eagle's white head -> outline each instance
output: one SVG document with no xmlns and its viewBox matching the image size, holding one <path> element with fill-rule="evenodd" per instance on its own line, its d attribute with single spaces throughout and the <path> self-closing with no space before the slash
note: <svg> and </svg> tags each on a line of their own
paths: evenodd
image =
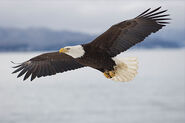
<svg viewBox="0 0 185 123">
<path fill-rule="evenodd" d="M 85 53 L 85 52 L 82 46 L 81 45 L 77 45 L 75 46 L 67 46 L 63 48 L 62 47 L 59 51 L 59 53 L 64 53 L 73 57 L 74 58 L 78 58 L 82 57 Z"/>
</svg>

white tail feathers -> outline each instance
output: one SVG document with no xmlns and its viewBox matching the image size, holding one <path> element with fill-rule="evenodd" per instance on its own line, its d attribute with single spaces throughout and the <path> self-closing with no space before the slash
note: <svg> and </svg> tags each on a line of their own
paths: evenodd
<svg viewBox="0 0 185 123">
<path fill-rule="evenodd" d="M 138 67 L 138 62 L 136 57 L 129 57 L 125 58 L 113 58 L 114 62 L 115 60 L 116 66 L 114 67 L 115 71 L 114 69 L 115 73 L 115 76 L 112 78 L 111 79 L 115 81 L 126 82 L 127 82 L 131 80 L 136 76 Z"/>
</svg>

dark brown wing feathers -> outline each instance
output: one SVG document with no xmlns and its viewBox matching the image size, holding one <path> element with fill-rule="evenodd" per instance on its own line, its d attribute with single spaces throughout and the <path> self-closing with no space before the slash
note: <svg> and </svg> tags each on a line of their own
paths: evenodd
<svg viewBox="0 0 185 123">
<path fill-rule="evenodd" d="M 161 11 L 157 11 L 162 7 L 160 7 L 151 11 L 148 9 L 135 18 L 133 19 L 124 21 L 114 25 L 101 35 L 98 37 L 93 41 L 86 45 L 91 45 L 95 47 L 98 47 L 107 51 L 112 57 L 124 51 L 125 51 L 134 45 L 142 41 L 148 36 L 152 33 L 154 33 L 160 29 L 164 26 L 170 22 L 165 21 L 171 19 L 166 17 L 170 15 L 168 14 L 163 14 L 168 10 Z"/>
<path fill-rule="evenodd" d="M 16 77 L 19 77 L 25 74 L 23 80 L 26 80 L 30 75 L 31 77 L 31 81 L 37 77 L 39 78 L 40 77 L 44 76 L 53 75 L 57 73 L 60 73 L 65 71 L 72 70 L 83 67 L 84 66 L 75 61 L 72 57 L 65 54 L 56 52 L 51 52 L 53 53 L 46 53 L 35 57 L 21 64 L 14 67 L 12 68 L 18 68 L 12 73 L 16 73 L 19 72 L 18 76 Z"/>
<path fill-rule="evenodd" d="M 151 11 L 148 9 L 133 19 L 124 21 L 114 25 L 101 35 L 98 37 L 93 41 L 89 43 L 84 45 L 91 45 L 91 47 L 101 48 L 102 50 L 107 52 L 109 55 L 113 57 L 122 52 L 125 51 L 134 45 L 142 41 L 148 36 L 152 33 L 154 33 L 160 29 L 164 26 L 170 22 L 166 21 L 171 19 L 167 18 L 170 14 L 163 14 L 168 10 L 158 11 L 161 7 L 160 7 Z M 37 56 L 21 64 L 14 67 L 12 67 L 17 69 L 12 73 L 16 73 L 19 72 L 18 76 L 16 77 L 19 77 L 25 74 L 24 78 L 22 79 L 26 80 L 30 75 L 31 77 L 31 81 L 37 77 L 39 77 L 51 75 L 62 72 L 79 68 L 84 67 L 84 66 L 80 64 L 74 59 L 72 57 L 65 54 L 61 54 L 57 52 L 51 52 L 53 53 L 48 53 Z"/>
</svg>

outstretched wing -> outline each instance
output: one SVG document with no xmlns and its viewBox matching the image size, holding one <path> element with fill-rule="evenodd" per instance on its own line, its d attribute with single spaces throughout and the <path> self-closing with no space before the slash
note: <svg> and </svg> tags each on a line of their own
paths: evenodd
<svg viewBox="0 0 185 123">
<path fill-rule="evenodd" d="M 83 67 L 85 67 L 84 66 L 78 63 L 75 59 L 68 55 L 63 53 L 53 52 L 49 53 L 46 53 L 35 57 L 17 66 L 13 67 L 14 68 L 18 68 L 12 73 L 20 72 L 17 77 L 21 77 L 24 73 L 25 75 L 23 80 L 26 80 L 31 74 L 31 81 L 37 77 L 48 76 L 53 75 L 57 73 L 61 73 L 65 71 L 77 69 Z"/>
<path fill-rule="evenodd" d="M 157 8 L 157 9 L 150 11 L 150 9 L 149 9 L 145 11 L 134 19 L 124 21 L 114 25 L 101 35 L 98 37 L 93 41 L 86 45 L 92 45 L 92 46 L 100 48 L 106 50 L 111 56 L 115 56 L 120 53 L 127 50 L 128 49 L 134 45 L 142 41 L 148 36 L 152 33 L 154 33 L 156 32 L 164 26 L 170 22 L 166 22 L 166 20 L 170 20 L 170 19 L 166 17 L 170 15 L 168 14 L 164 14 L 167 10 L 162 11 L 158 11 L 161 7 Z"/>
</svg>

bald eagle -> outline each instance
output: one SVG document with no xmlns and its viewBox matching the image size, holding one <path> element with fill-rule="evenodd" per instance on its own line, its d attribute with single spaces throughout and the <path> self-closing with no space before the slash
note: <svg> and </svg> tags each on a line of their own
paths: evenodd
<svg viewBox="0 0 185 123">
<path fill-rule="evenodd" d="M 106 31 L 91 42 L 86 44 L 79 45 L 73 46 L 67 46 L 61 49 L 57 52 L 53 52 L 42 54 L 33 58 L 14 67 L 12 67 L 17 69 L 12 73 L 20 72 L 17 77 L 19 77 L 25 74 L 23 80 L 26 80 L 31 75 L 31 81 L 37 77 L 41 77 L 53 75 L 59 73 L 84 67 L 91 67 L 98 70 L 103 73 L 106 78 L 116 81 L 124 82 L 129 81 L 133 79 L 137 73 L 138 66 L 137 65 L 138 63 L 136 58 L 121 58 L 115 57 L 120 53 L 125 51 L 134 45 L 144 40 L 148 36 L 152 33 L 156 32 L 170 22 L 166 21 L 171 19 L 168 18 L 169 14 L 163 14 L 168 10 L 159 11 L 160 7 L 153 10 L 148 9 L 136 17 L 132 19 L 121 22 L 112 26 Z"/>
</svg>

